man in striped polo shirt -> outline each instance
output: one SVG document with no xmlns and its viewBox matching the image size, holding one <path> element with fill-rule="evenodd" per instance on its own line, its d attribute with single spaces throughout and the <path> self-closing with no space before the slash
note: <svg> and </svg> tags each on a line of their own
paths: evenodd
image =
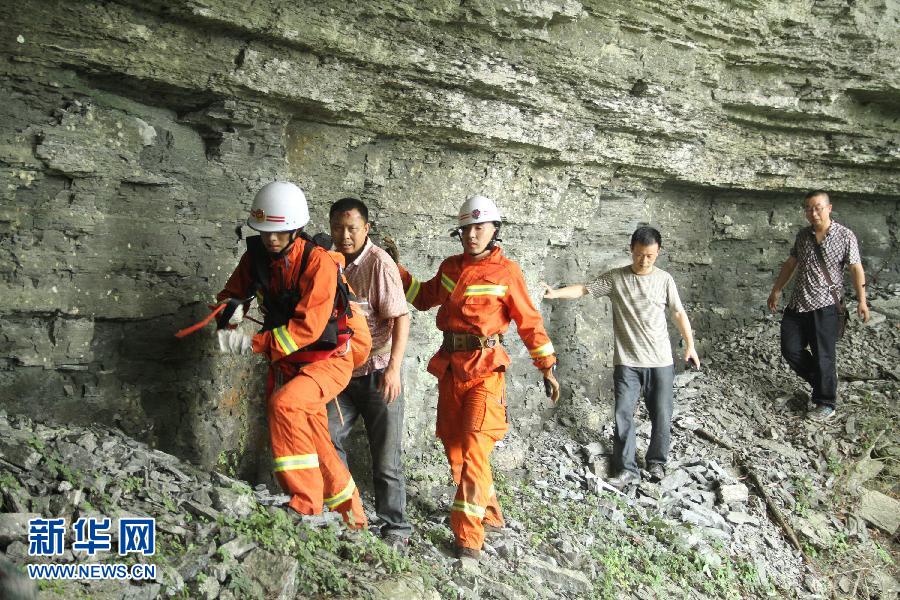
<svg viewBox="0 0 900 600">
<path fill-rule="evenodd" d="M 412 528 L 406 516 L 406 486 L 403 468 L 404 402 L 401 386 L 401 365 L 408 339 L 410 318 L 399 270 L 390 256 L 369 239 L 370 224 L 368 207 L 360 199 L 343 198 L 332 204 L 329 213 L 330 230 L 335 249 L 343 254 L 346 262 L 345 275 L 360 304 L 365 307 L 366 318 L 372 338 L 372 351 L 366 362 L 355 369 L 349 384 L 328 407 L 328 423 L 332 441 L 342 461 L 347 464 L 347 440 L 356 421 L 361 416 L 365 425 L 371 456 L 376 512 L 381 521 L 380 534 L 387 543 L 398 550 L 405 551 Z"/>
<path fill-rule="evenodd" d="M 589 293 L 594 296 L 610 296 L 613 310 L 615 424 L 613 466 L 617 474 L 608 483 L 620 489 L 640 482 L 640 474 L 635 457 L 636 443 L 635 439 L 634 410 L 642 391 L 652 424 L 650 443 L 646 455 L 646 463 L 651 479 L 658 480 L 665 476 L 664 468 L 670 445 L 673 396 L 674 362 L 666 321 L 666 307 L 670 311 L 686 345 L 684 356 L 685 361 L 699 367 L 691 326 L 680 300 L 674 280 L 670 274 L 654 266 L 662 244 L 660 232 L 652 227 L 640 227 L 633 233 L 630 246 L 633 264 L 609 270 L 591 283 L 569 285 L 555 290 L 546 285 L 544 299 L 574 299 Z"/>
<path fill-rule="evenodd" d="M 826 421 L 834 416 L 837 395 L 836 342 L 839 335 L 839 309 L 836 298 L 843 298 L 843 268 L 848 265 L 858 300 L 857 314 L 866 322 L 870 317 L 866 298 L 865 278 L 856 237 L 851 230 L 831 219 L 831 202 L 827 192 L 816 190 L 806 195 L 804 202 L 805 213 L 810 226 L 800 230 L 788 258 L 784 263 L 768 298 L 768 306 L 772 312 L 776 311 L 781 291 L 796 271 L 797 277 L 793 293 L 783 315 L 781 326 L 781 352 L 793 370 L 811 386 L 811 399 L 815 407 L 807 416 L 814 421 Z M 827 270 L 823 272 L 823 262 Z"/>
</svg>

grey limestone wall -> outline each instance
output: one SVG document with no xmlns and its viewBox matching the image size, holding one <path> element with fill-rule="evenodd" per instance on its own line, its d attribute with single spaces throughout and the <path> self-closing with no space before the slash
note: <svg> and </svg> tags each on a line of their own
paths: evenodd
<svg viewBox="0 0 900 600">
<path fill-rule="evenodd" d="M 202 316 L 242 252 L 233 231 L 258 187 L 274 178 L 290 178 L 309 194 L 314 232 L 325 228 L 328 203 L 345 194 L 358 195 L 371 206 L 376 232 L 399 239 L 404 263 L 419 276 L 430 276 L 444 257 L 459 250 L 446 233 L 463 198 L 477 191 L 495 198 L 507 216 L 503 246 L 522 266 L 537 303 L 540 282 L 578 282 L 626 261 L 628 236 L 639 222 L 660 226 L 666 240 L 660 266 L 674 272 L 702 343 L 762 311 L 770 283 L 803 220 L 801 194 L 812 187 L 833 191 L 836 217 L 859 234 L 867 270 L 882 283 L 899 281 L 897 225 L 900 214 L 900 84 L 897 0 L 819 1 L 718 0 L 614 3 L 559 0 L 532 2 L 239 2 L 227 1 L 0 2 L 0 246 L 0 399 L 11 410 L 60 421 L 114 423 L 129 433 L 203 464 L 229 467 L 250 478 L 266 470 L 261 361 L 217 356 L 208 331 L 179 342 L 172 333 Z M 589 299 L 541 307 L 562 360 L 565 402 L 606 402 L 611 350 L 608 302 Z M 439 341 L 431 313 L 415 314 L 405 374 L 411 446 L 427 440 L 433 427 L 436 384 L 423 368 Z M 514 335 L 508 347 L 516 363 L 509 375 L 513 425 L 519 435 L 538 425 L 549 411 L 524 348 Z"/>
</svg>

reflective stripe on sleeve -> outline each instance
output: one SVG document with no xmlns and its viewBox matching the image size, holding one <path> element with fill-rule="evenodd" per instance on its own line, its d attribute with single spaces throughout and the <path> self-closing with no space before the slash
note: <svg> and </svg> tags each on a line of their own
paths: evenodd
<svg viewBox="0 0 900 600">
<path fill-rule="evenodd" d="M 442 273 L 441 278 L 442 285 L 450 294 L 455 290 L 456 284 L 453 280 L 446 275 Z"/>
<path fill-rule="evenodd" d="M 535 359 L 545 357 L 555 353 L 555 351 L 552 342 L 547 342 L 547 343 L 537 348 L 530 351 L 530 356 Z"/>
<path fill-rule="evenodd" d="M 459 500 L 455 500 L 451 507 L 451 511 L 463 512 L 465 514 L 481 519 L 483 519 L 485 514 L 485 508 Z"/>
<path fill-rule="evenodd" d="M 408 303 L 413 303 L 419 292 L 420 291 L 421 283 L 419 280 L 412 276 L 411 277 L 411 281 L 406 293 L 406 299 Z"/>
<path fill-rule="evenodd" d="M 318 454 L 306 454 L 304 455 L 295 455 L 276 458 L 274 460 L 275 465 L 274 472 L 281 472 L 291 470 L 296 470 L 316 468 L 319 466 Z"/>
<path fill-rule="evenodd" d="M 502 285 L 491 285 L 484 284 L 480 285 L 468 285 L 464 293 L 464 296 L 481 296 L 488 295 L 501 297 L 505 296 L 508 288 L 508 286 Z"/>
<path fill-rule="evenodd" d="M 274 328 L 272 332 L 281 351 L 286 355 L 296 352 L 299 348 L 294 342 L 287 329 L 287 325 Z"/>
<path fill-rule="evenodd" d="M 351 478 L 346 487 L 336 495 L 332 497 L 324 499 L 325 504 L 330 510 L 352 498 L 353 493 L 356 488 L 354 480 Z"/>
</svg>

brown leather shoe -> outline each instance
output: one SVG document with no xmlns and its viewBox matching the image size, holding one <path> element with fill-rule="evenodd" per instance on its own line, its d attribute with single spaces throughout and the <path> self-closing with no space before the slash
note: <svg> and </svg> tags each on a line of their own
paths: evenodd
<svg viewBox="0 0 900 600">
<path fill-rule="evenodd" d="M 622 490 L 638 484 L 641 480 L 639 475 L 630 471 L 624 470 L 606 482 L 617 489 Z"/>
<path fill-rule="evenodd" d="M 650 480 L 654 482 L 658 482 L 662 480 L 665 476 L 665 469 L 663 465 L 659 463 L 652 463 L 648 469 Z"/>
<path fill-rule="evenodd" d="M 481 550 L 460 546 L 456 546 L 456 554 L 457 558 L 462 559 L 467 558 L 472 559 L 478 561 L 481 557 Z"/>
</svg>

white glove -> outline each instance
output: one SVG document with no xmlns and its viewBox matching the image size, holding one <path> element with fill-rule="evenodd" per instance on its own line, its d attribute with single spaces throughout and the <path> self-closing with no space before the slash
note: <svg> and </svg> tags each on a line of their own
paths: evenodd
<svg viewBox="0 0 900 600">
<path fill-rule="evenodd" d="M 244 314 L 244 310 L 243 305 L 238 305 L 236 309 L 228 321 L 229 325 L 236 325 L 240 324 L 243 320 Z"/>
<path fill-rule="evenodd" d="M 252 337 L 235 330 L 222 329 L 217 331 L 218 341 L 220 352 L 234 354 L 247 354 L 251 352 L 252 348 Z"/>
</svg>

